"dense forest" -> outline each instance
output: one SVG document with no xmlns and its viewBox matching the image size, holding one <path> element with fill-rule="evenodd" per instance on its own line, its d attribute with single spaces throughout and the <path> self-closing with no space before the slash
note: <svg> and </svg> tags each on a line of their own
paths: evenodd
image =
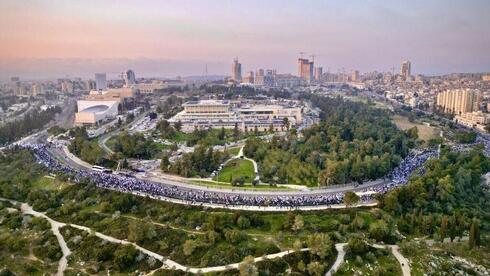
<svg viewBox="0 0 490 276">
<path fill-rule="evenodd" d="M 61 113 L 61 107 L 53 107 L 41 112 L 37 110 L 32 111 L 27 114 L 21 119 L 16 120 L 5 124 L 0 126 L 0 145 L 7 144 L 19 139 L 35 130 L 42 128 L 46 124 L 55 118 L 56 113 Z"/>
<path fill-rule="evenodd" d="M 448 229 L 448 235 L 460 235 L 465 230 L 469 229 L 472 219 L 482 220 L 484 229 L 490 230 L 490 203 L 488 199 L 488 192 L 482 189 L 482 180 L 481 175 L 489 171 L 490 167 L 489 161 L 482 153 L 480 147 L 475 147 L 472 151 L 465 153 L 452 152 L 449 148 L 442 148 L 440 159 L 429 159 L 424 166 L 425 172 L 422 176 L 413 176 L 408 185 L 402 186 L 380 198 L 381 205 L 385 210 L 401 217 L 399 226 L 403 232 L 410 233 L 434 234 L 434 225 L 441 225 Z"/>
<path fill-rule="evenodd" d="M 391 120 L 388 111 L 372 108 L 368 104 L 346 101 L 341 98 L 329 98 L 312 95 L 311 102 L 321 109 L 321 123 L 303 130 L 300 135 L 291 135 L 283 137 L 274 137 L 269 143 L 257 138 L 248 139 L 244 149 L 245 154 L 259 163 L 260 172 L 262 180 L 266 182 L 274 182 L 313 185 L 328 185 L 346 183 L 352 181 L 362 182 L 367 180 L 376 179 L 385 175 L 394 167 L 399 164 L 401 159 L 408 154 L 410 148 L 414 146 L 417 136 L 416 131 L 409 130 L 405 132 L 398 130 Z"/>
<path fill-rule="evenodd" d="M 143 134 L 139 133 L 131 135 L 127 132 L 122 132 L 115 138 L 114 149 L 115 152 L 120 153 L 125 157 L 130 158 L 146 159 L 150 159 L 154 158 L 156 154 L 160 151 L 158 144 L 149 139 L 146 139 Z"/>
</svg>

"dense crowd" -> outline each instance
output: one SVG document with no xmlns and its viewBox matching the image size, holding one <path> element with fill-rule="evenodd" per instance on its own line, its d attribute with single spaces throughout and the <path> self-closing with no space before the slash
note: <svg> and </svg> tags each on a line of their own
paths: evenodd
<svg viewBox="0 0 490 276">
<path fill-rule="evenodd" d="M 157 183 L 116 174 L 98 172 L 89 170 L 76 170 L 60 162 L 51 156 L 46 145 L 31 145 L 29 147 L 33 152 L 38 162 L 54 173 L 63 173 L 71 176 L 72 180 L 76 182 L 87 180 L 102 188 L 149 196 L 157 198 L 175 199 L 191 203 L 205 203 L 218 204 L 228 206 L 232 205 L 249 206 L 270 206 L 288 208 L 304 206 L 310 206 L 329 205 L 343 203 L 344 192 L 306 193 L 302 195 L 246 195 L 195 189 L 191 189 L 184 187 L 161 183 Z M 406 183 L 409 177 L 417 168 L 421 168 L 423 163 L 429 158 L 436 155 L 436 151 L 423 151 L 421 152 L 413 152 L 402 161 L 399 166 L 392 171 L 389 176 L 392 179 L 386 183 L 373 186 L 364 190 L 374 192 L 361 195 L 361 202 L 368 202 L 372 200 L 375 193 L 384 193 L 398 186 Z"/>
</svg>

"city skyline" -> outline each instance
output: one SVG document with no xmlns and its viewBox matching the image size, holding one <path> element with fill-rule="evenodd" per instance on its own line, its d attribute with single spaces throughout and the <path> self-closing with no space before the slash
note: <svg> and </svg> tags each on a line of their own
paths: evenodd
<svg viewBox="0 0 490 276">
<path fill-rule="evenodd" d="M 322 66 L 324 72 L 351 71 L 390 71 L 404 60 L 412 61 L 412 74 L 441 74 L 457 72 L 490 72 L 490 37 L 486 35 L 490 20 L 487 15 L 490 11 L 490 1 L 455 2 L 439 1 L 414 1 L 407 3 L 400 1 L 370 1 L 334 2 L 294 1 L 285 6 L 278 1 L 217 2 L 191 1 L 166 1 L 162 3 L 155 1 L 117 1 L 87 1 L 83 2 L 61 1 L 6 1 L 0 2 L 0 22 L 4 28 L 0 50 L 0 78 L 5 79 L 12 75 L 35 78 L 63 76 L 90 76 L 94 72 L 117 72 L 126 68 L 133 68 L 141 76 L 172 76 L 202 75 L 207 64 L 209 74 L 229 75 L 230 61 L 235 57 L 239 58 L 245 72 L 259 68 L 275 68 L 278 72 L 295 74 L 299 52 L 306 52 L 305 58 L 315 54 L 315 65 Z"/>
</svg>

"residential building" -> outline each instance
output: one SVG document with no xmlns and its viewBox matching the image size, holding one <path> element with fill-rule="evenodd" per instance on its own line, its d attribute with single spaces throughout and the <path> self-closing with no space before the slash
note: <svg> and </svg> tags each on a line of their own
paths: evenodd
<svg viewBox="0 0 490 276">
<path fill-rule="evenodd" d="M 315 81 L 319 82 L 322 81 L 323 69 L 322 67 L 315 67 L 314 70 L 314 77 Z"/>
<path fill-rule="evenodd" d="M 249 71 L 242 80 L 242 83 L 247 84 L 254 84 L 254 73 L 253 71 Z"/>
<path fill-rule="evenodd" d="M 401 65 L 400 74 L 404 79 L 405 80 L 409 80 L 411 75 L 411 62 L 409 61 L 403 61 Z"/>
<path fill-rule="evenodd" d="M 461 114 L 480 110 L 478 109 L 481 102 L 481 93 L 479 90 L 465 89 L 453 89 L 437 94 L 436 106 L 442 109 L 442 111 L 446 113 Z"/>
<path fill-rule="evenodd" d="M 122 75 L 123 81 L 124 79 L 125 86 L 130 86 L 136 84 L 136 79 L 134 71 L 130 70 L 128 70 L 122 73 Z"/>
<path fill-rule="evenodd" d="M 465 113 L 458 115 L 455 116 L 454 121 L 459 124 L 471 128 L 476 128 L 480 130 L 485 131 L 485 126 L 489 124 L 490 122 L 490 114 L 486 113 L 484 113 L 481 111 L 474 111 L 476 112 L 471 112 Z"/>
<path fill-rule="evenodd" d="M 351 81 L 353 82 L 357 82 L 360 81 L 359 75 L 359 71 L 357 70 L 353 70 L 355 71 L 352 71 Z"/>
<path fill-rule="evenodd" d="M 107 85 L 106 74 L 104 73 L 96 73 L 95 75 L 96 89 L 99 90 L 105 90 L 107 89 Z"/>
<path fill-rule="evenodd" d="M 314 67 L 314 63 L 309 61 L 308 59 L 300 58 L 298 60 L 298 76 L 305 81 L 309 82 L 308 83 L 312 81 L 314 76 L 314 72 L 313 67 Z"/>
<path fill-rule="evenodd" d="M 237 58 L 235 58 L 232 65 L 232 80 L 238 83 L 240 83 L 242 78 L 241 73 L 241 64 L 239 63 Z"/>
</svg>

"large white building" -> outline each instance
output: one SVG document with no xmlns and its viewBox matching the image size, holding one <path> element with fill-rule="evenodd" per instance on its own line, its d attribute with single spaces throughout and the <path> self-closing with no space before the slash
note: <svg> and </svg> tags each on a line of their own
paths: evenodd
<svg viewBox="0 0 490 276">
<path fill-rule="evenodd" d="M 108 119 L 115 118 L 118 113 L 118 101 L 112 100 L 78 100 L 77 103 L 78 111 L 75 115 L 75 125 L 90 125 L 98 123 L 104 121 Z"/>
<path fill-rule="evenodd" d="M 203 100 L 199 101 L 191 101 L 183 104 L 184 110 L 173 117 L 168 122 L 175 123 L 180 121 L 182 124 L 182 131 L 187 132 L 192 132 L 196 128 L 219 128 L 232 129 L 236 126 L 242 131 L 251 131 L 256 129 L 259 131 L 267 131 L 271 129 L 274 131 L 282 131 L 285 129 L 284 118 L 288 118 L 289 126 L 293 127 L 301 123 L 302 117 L 302 109 L 298 107 L 293 107 L 278 105 L 253 105 L 236 108 L 232 106 L 231 102 L 226 100 Z"/>
<path fill-rule="evenodd" d="M 125 98 L 129 98 L 134 96 L 136 92 L 136 89 L 132 87 L 124 87 L 120 88 L 114 88 L 106 90 L 93 90 L 82 100 L 77 101 L 78 112 L 75 115 L 75 125 L 89 125 L 98 123 L 115 117 L 118 113 L 118 106 Z"/>
</svg>

